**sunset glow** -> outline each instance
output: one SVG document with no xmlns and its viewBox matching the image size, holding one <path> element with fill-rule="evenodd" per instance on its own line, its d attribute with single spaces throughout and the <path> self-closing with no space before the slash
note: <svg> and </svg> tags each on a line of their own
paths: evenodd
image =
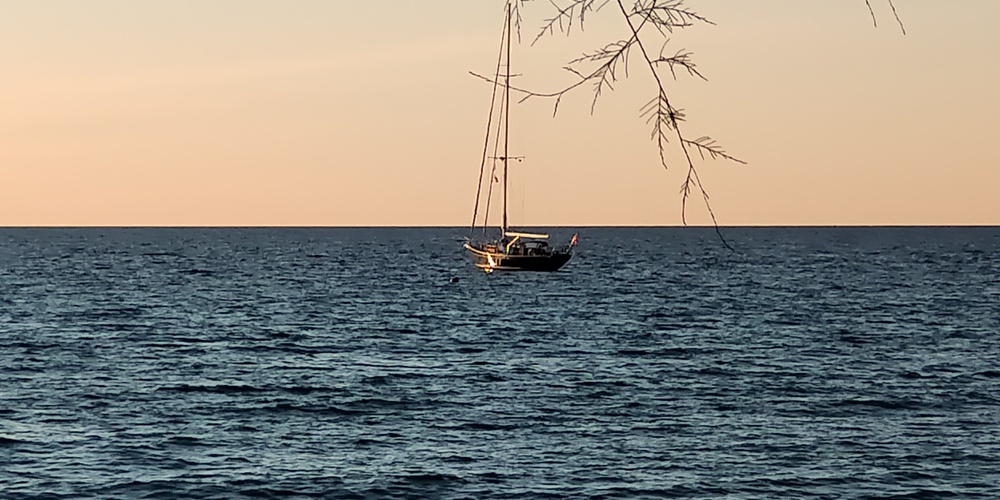
<svg viewBox="0 0 1000 500">
<path fill-rule="evenodd" d="M 402 226 L 467 225 L 471 218 L 490 87 L 467 72 L 489 73 L 495 61 L 503 2 L 346 2 L 214 0 L 205 2 L 43 1 L 5 3 L 0 33 L 0 225 L 215 225 Z M 999 1 L 967 0 L 956 10 L 925 0 L 897 1 L 908 34 L 902 35 L 885 6 L 873 3 L 882 22 L 875 29 L 863 0 L 821 3 L 780 0 L 693 2 L 689 5 L 718 23 L 673 34 L 667 52 L 688 48 L 709 82 L 683 77 L 667 84 L 678 107 L 686 109 L 688 136 L 709 135 L 749 165 L 710 161 L 698 163 L 720 225 L 999 225 L 1000 219 L 1000 164 L 993 150 L 1000 128 Z M 553 118 L 551 101 L 529 100 L 512 110 L 512 153 L 526 156 L 513 175 L 512 223 L 523 226 L 680 225 L 680 188 L 685 168 L 676 161 L 664 172 L 639 110 L 655 91 L 643 67 L 634 64 L 629 78 L 601 97 L 591 116 L 589 87 L 566 98 Z M 519 85 L 551 91 L 573 78 L 560 68 L 568 59 L 625 35 L 612 11 L 598 13 L 580 34 L 550 36 L 528 45 L 553 6 L 533 1 L 526 6 L 522 40 L 513 57 Z M 689 204 L 688 223 L 711 224 L 700 197 Z"/>
</svg>

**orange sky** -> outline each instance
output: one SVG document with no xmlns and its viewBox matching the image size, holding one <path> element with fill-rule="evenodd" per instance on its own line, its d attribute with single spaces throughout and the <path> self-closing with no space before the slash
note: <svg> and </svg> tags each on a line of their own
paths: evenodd
<svg viewBox="0 0 1000 500">
<path fill-rule="evenodd" d="M 490 88 L 467 71 L 490 72 L 495 61 L 503 1 L 393 2 L 234 0 L 186 2 L 115 0 L 6 2 L 0 24 L 0 225 L 465 225 L 470 221 Z M 700 167 L 720 225 L 1000 225 L 1000 164 L 992 149 L 1000 128 L 1000 29 L 1000 1 L 962 0 L 958 9 L 927 0 L 896 0 L 908 34 L 902 36 L 884 2 L 873 0 L 881 25 L 874 29 L 863 0 L 820 2 L 792 0 L 689 0 L 689 5 L 719 23 L 674 34 L 667 50 L 690 49 L 709 83 L 685 78 L 668 84 L 674 103 L 688 112 L 688 136 L 710 135 L 749 166 L 707 161 Z M 654 95 L 651 81 L 636 60 L 630 78 L 602 97 L 591 117 L 589 89 L 566 98 L 553 119 L 549 102 L 529 101 L 512 110 L 512 153 L 526 156 L 525 163 L 514 165 L 511 218 L 514 225 L 679 225 L 682 165 L 663 171 L 639 108 Z M 622 23 L 611 9 L 592 18 L 583 35 L 545 37 L 537 46 L 514 49 L 518 84 L 548 91 L 570 81 L 560 66 L 571 58 L 621 36 Z M 525 12 L 525 37 L 529 39 L 553 7 L 532 1 Z M 688 212 L 690 224 L 711 223 L 697 199 Z"/>
</svg>

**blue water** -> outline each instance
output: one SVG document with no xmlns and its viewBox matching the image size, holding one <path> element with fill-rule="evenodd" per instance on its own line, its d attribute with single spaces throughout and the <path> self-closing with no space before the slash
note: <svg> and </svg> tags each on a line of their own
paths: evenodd
<svg viewBox="0 0 1000 500">
<path fill-rule="evenodd" d="M 1000 228 L 753 228 L 724 230 L 736 252 L 724 248 L 709 228 L 582 228 L 577 255 L 561 272 L 550 274 L 484 274 L 467 263 L 459 247 L 463 229 L 38 229 L 0 228 L 0 497 L 5 498 L 726 498 L 1000 498 Z M 560 244 L 575 231 L 554 229 Z"/>
</svg>

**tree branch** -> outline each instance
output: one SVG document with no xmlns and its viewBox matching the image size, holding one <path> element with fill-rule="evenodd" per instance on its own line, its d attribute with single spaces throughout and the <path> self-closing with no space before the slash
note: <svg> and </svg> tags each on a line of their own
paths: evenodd
<svg viewBox="0 0 1000 500">
<path fill-rule="evenodd" d="M 681 128 L 685 116 L 683 110 L 673 107 L 658 68 L 666 68 L 676 81 L 678 71 L 703 80 L 707 80 L 694 63 L 691 52 L 681 49 L 667 56 L 668 36 L 678 30 L 701 24 L 715 25 L 712 21 L 687 7 L 684 0 L 635 0 L 629 9 L 620 0 L 614 1 L 631 35 L 627 38 L 609 43 L 603 47 L 569 61 L 564 68 L 577 78 L 573 83 L 555 92 L 539 92 L 513 87 L 509 89 L 524 95 L 519 102 L 534 98 L 549 98 L 554 100 L 553 115 L 557 114 L 561 98 L 589 82 L 594 85 L 594 95 L 591 104 L 591 113 L 595 108 L 597 100 L 605 89 L 613 90 L 613 86 L 621 74 L 628 78 L 628 60 L 633 48 L 637 47 L 655 83 L 655 97 L 641 109 L 640 115 L 652 124 L 651 139 L 656 141 L 661 165 L 668 169 L 667 148 L 672 138 L 676 138 L 678 147 L 683 154 L 688 169 L 681 187 L 682 221 L 687 226 L 686 213 L 688 198 L 696 189 L 700 192 L 717 233 L 725 246 L 731 248 L 722 236 L 706 190 L 701 181 L 691 152 L 696 150 L 701 160 L 720 159 L 745 164 L 742 160 L 725 152 L 713 139 L 706 137 L 690 140 L 686 138 Z M 557 30 L 568 35 L 576 22 L 582 31 L 587 16 L 604 8 L 612 0 L 569 0 L 562 6 L 555 0 L 549 0 L 556 13 L 546 20 L 532 42 L 532 46 L 546 35 L 553 35 Z M 647 49 L 642 34 L 651 25 L 665 40 L 655 58 Z M 904 36 L 906 31 L 892 0 L 886 0 Z M 871 0 L 864 1 L 877 27 L 877 18 Z M 496 80 L 472 73 L 476 77 L 495 83 Z M 525 0 L 508 0 L 520 7 Z M 518 7 L 517 21 L 520 27 L 520 11 Z M 591 70 L 581 69 L 596 64 Z"/>
</svg>

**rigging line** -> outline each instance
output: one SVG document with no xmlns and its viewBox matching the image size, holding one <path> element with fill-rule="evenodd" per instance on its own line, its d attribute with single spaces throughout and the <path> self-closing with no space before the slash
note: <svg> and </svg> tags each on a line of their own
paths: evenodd
<svg viewBox="0 0 1000 500">
<path fill-rule="evenodd" d="M 505 106 L 504 115 L 504 154 L 503 163 L 504 167 L 503 206 L 503 226 L 502 231 L 505 235 L 508 227 L 508 216 L 507 212 L 508 196 L 508 167 L 509 161 L 508 157 L 509 153 L 508 149 L 509 137 L 509 115 L 510 93 L 511 39 L 511 5 L 509 0 L 507 1 L 506 12 L 507 49 L 506 58 L 506 76 L 504 86 Z"/>
<path fill-rule="evenodd" d="M 496 161 L 499 157 L 499 152 L 501 132 L 506 133 L 503 129 L 503 125 L 507 119 L 507 114 L 508 110 L 501 107 L 498 112 L 498 117 L 494 142 L 493 160 L 486 203 L 486 212 L 484 217 L 483 230 L 484 237 L 487 232 L 489 221 L 489 213 L 492 208 L 492 196 L 497 168 Z M 504 53 L 504 44 L 509 44 L 510 35 L 509 25 L 505 19 L 505 24 L 504 35 L 501 40 L 500 57 L 500 64 L 498 64 L 495 82 L 495 86 L 499 86 L 500 69 L 502 65 Z M 506 206 L 504 205 L 503 225 L 501 227 L 501 232 L 505 231 L 506 227 Z"/>
<path fill-rule="evenodd" d="M 472 221 L 470 228 L 470 239 L 474 231 L 480 203 L 482 187 L 482 182 L 485 170 L 487 155 L 489 147 L 490 133 L 496 102 L 497 83 L 495 81 L 492 91 L 491 103 L 486 130 L 479 177 Z M 501 38 L 500 47 L 495 73 L 498 79 L 502 62 L 505 33 Z M 484 218 L 484 232 L 485 230 L 486 222 Z M 488 205 L 489 201 L 487 201 L 487 216 L 488 214 Z M 492 178 L 490 184 L 492 191 Z"/>
<path fill-rule="evenodd" d="M 501 128 L 501 124 L 505 116 L 503 111 L 501 108 L 499 115 L 499 119 L 497 123 L 497 130 L 495 135 L 493 160 L 489 182 L 489 186 L 486 203 L 486 212 L 484 218 L 483 233 L 485 236 L 489 219 L 489 214 L 492 204 L 492 195 L 495 182 L 497 169 L 496 164 L 496 160 L 498 159 Z"/>
<path fill-rule="evenodd" d="M 521 186 L 519 190 L 521 198 L 521 205 L 520 216 L 521 224 L 525 224 L 527 219 L 525 215 L 525 208 L 526 200 L 528 197 L 528 189 L 531 184 L 528 178 L 528 169 L 523 166 L 519 170 L 521 173 L 520 182 L 521 180 Z"/>
</svg>

